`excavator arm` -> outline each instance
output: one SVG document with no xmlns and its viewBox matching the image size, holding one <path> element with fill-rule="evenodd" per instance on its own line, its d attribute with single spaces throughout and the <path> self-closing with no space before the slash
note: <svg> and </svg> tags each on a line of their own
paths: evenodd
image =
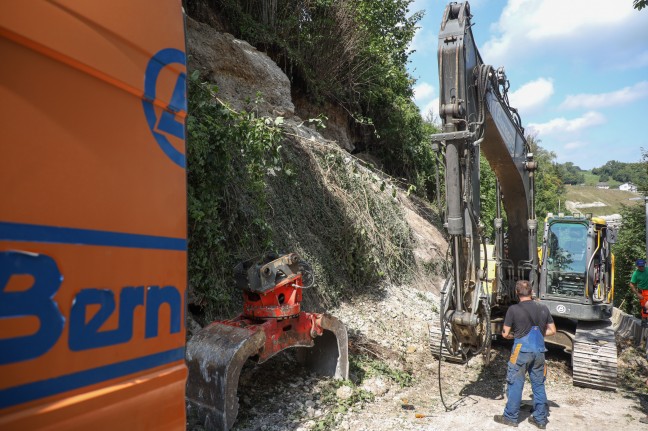
<svg viewBox="0 0 648 431">
<path fill-rule="evenodd" d="M 445 226 L 450 237 L 452 272 L 448 277 L 442 293 L 442 327 L 449 329 L 448 336 L 443 335 L 443 343 L 452 355 L 479 351 L 490 344 L 490 313 L 515 301 L 514 286 L 517 279 L 528 279 L 536 289 L 537 258 L 536 237 L 537 224 L 534 206 L 534 172 L 536 165 L 525 138 L 519 115 L 509 104 L 507 94 L 509 83 L 502 67 L 496 70 L 483 62 L 474 40 L 471 28 L 470 5 L 466 3 L 449 3 L 445 10 L 439 35 L 438 61 L 439 65 L 440 113 L 443 132 L 433 136 L 433 146 L 444 154 L 446 198 Z M 487 272 L 482 263 L 486 248 L 480 212 L 480 151 L 484 155 L 497 177 L 497 212 L 495 220 L 496 242 L 495 246 L 496 278 L 493 289 L 485 289 L 484 284 Z M 502 204 L 507 214 L 507 228 L 505 234 L 503 225 Z"/>
</svg>

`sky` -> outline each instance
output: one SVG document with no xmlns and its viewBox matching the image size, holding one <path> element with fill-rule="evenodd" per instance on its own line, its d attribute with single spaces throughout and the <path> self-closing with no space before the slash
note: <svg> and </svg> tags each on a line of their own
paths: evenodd
<svg viewBox="0 0 648 431">
<path fill-rule="evenodd" d="M 510 83 L 509 98 L 512 106 L 518 109 L 526 133 L 535 135 L 544 149 L 554 152 L 558 163 L 571 162 L 584 170 L 602 166 L 608 161 L 641 162 L 642 149 L 648 149 L 648 93 L 648 9 L 635 10 L 630 0 L 476 0 L 470 2 L 474 36 L 483 61 L 495 68 L 503 65 Z M 410 12 L 424 10 L 425 14 L 410 47 L 415 51 L 410 57 L 409 71 L 415 79 L 415 101 L 424 115 L 430 112 L 438 119 L 438 104 L 439 88 L 437 58 L 438 32 L 447 1 L 433 0 L 415 0 L 410 6 Z"/>
</svg>

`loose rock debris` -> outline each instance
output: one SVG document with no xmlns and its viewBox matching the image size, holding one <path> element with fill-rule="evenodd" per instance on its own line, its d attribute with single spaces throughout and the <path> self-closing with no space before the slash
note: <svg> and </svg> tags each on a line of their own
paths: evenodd
<svg viewBox="0 0 648 431">
<path fill-rule="evenodd" d="M 493 415 L 502 413 L 505 402 L 505 376 L 511 341 L 496 342 L 493 346 L 490 364 L 486 366 L 483 356 L 473 358 L 465 365 L 442 362 L 441 367 L 441 388 L 445 402 L 454 409 L 447 413 L 440 399 L 438 363 L 431 355 L 427 341 L 427 321 L 438 317 L 434 311 L 437 299 L 433 293 L 404 287 L 392 286 L 384 289 L 374 298 L 365 298 L 354 303 L 346 303 L 331 312 L 345 322 L 349 331 L 351 372 L 349 382 L 340 382 L 311 373 L 299 364 L 290 350 L 279 355 L 260 365 L 248 363 L 241 374 L 239 389 L 240 411 L 233 430 L 250 431 L 365 430 L 369 431 L 416 430 L 460 430 L 465 429 L 500 430 L 501 426 L 492 421 Z M 550 404 L 549 429 L 619 430 L 645 426 L 637 421 L 648 413 L 648 391 L 644 382 L 648 376 L 648 362 L 643 351 L 635 347 L 627 340 L 619 339 L 619 389 L 614 393 L 572 386 L 570 355 L 553 348 L 547 354 L 548 372 L 546 386 Z M 523 395 L 523 406 L 520 416 L 520 429 L 535 429 L 527 421 L 532 405 L 531 389 L 528 381 Z"/>
</svg>

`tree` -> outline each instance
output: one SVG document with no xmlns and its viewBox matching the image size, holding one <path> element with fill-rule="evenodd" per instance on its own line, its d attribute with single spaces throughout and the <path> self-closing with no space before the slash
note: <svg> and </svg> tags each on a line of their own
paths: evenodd
<svg viewBox="0 0 648 431">
<path fill-rule="evenodd" d="M 639 258 L 645 258 L 647 251 L 645 247 L 646 231 L 646 220 L 645 207 L 642 205 L 624 206 L 621 212 L 623 223 L 618 235 L 617 242 L 612 249 L 615 255 L 615 305 L 632 314 L 639 315 L 639 304 L 628 285 L 631 276 L 635 268 L 635 261 Z M 648 152 L 642 148 L 642 162 L 637 164 L 645 174 L 648 170 Z M 648 181 L 638 183 L 639 189 L 644 191 L 648 190 Z"/>
<path fill-rule="evenodd" d="M 627 163 L 611 160 L 601 167 L 592 169 L 592 173 L 599 176 L 599 181 L 603 182 L 607 181 L 611 178 L 616 181 L 623 183 L 627 182 L 631 182 L 635 184 L 643 184 L 648 183 L 648 173 L 646 170 L 644 163 Z"/>
<path fill-rule="evenodd" d="M 417 193 L 423 195 L 434 189 L 433 181 L 435 170 L 434 157 L 429 147 L 428 130 L 412 98 L 414 80 L 407 70 L 411 43 L 424 12 L 410 12 L 411 0 L 221 0 L 208 2 L 228 24 L 228 30 L 270 56 L 284 71 L 291 81 L 292 89 L 317 108 L 330 104 L 347 113 L 350 126 L 358 139 L 354 142 L 357 152 L 366 152 L 378 157 L 389 174 L 401 178 L 413 185 Z"/>
<path fill-rule="evenodd" d="M 633 7 L 638 10 L 641 10 L 647 6 L 648 6 L 648 0 L 634 0 L 633 3 Z"/>
<path fill-rule="evenodd" d="M 576 166 L 571 162 L 567 162 L 564 164 L 557 164 L 556 166 L 558 173 L 562 180 L 564 184 L 569 184 L 573 185 L 585 183 L 585 178 L 583 172 L 580 167 Z"/>
<path fill-rule="evenodd" d="M 644 148 L 641 148 L 642 154 L 642 161 L 640 170 L 643 172 L 644 176 L 639 179 L 636 184 L 638 186 L 638 190 L 643 192 L 644 194 L 648 194 L 648 150 L 644 150 Z"/>
<path fill-rule="evenodd" d="M 617 242 L 612 249 L 615 256 L 615 305 L 627 312 L 633 314 L 638 315 L 639 311 L 639 303 L 630 288 L 628 283 L 635 268 L 635 261 L 639 258 L 645 258 L 646 254 L 645 245 L 646 232 L 645 227 L 645 213 L 644 206 L 641 205 L 625 206 L 621 211 L 623 222 L 617 238 Z"/>
<path fill-rule="evenodd" d="M 539 218 L 544 218 L 548 212 L 557 212 L 559 207 L 559 202 L 564 201 L 565 195 L 565 187 L 560 175 L 560 170 L 559 165 L 555 163 L 556 155 L 555 153 L 544 149 L 539 145 L 541 141 L 534 136 L 529 135 L 526 138 L 534 155 L 535 160 L 538 164 L 538 168 L 535 174 L 535 181 L 536 197 L 535 201 L 536 209 L 536 216 Z"/>
<path fill-rule="evenodd" d="M 494 220 L 496 216 L 496 204 L 497 200 L 496 191 L 496 175 L 483 155 L 480 155 L 480 188 L 481 220 L 484 225 L 485 236 L 489 238 L 493 242 L 495 233 L 494 230 Z"/>
</svg>

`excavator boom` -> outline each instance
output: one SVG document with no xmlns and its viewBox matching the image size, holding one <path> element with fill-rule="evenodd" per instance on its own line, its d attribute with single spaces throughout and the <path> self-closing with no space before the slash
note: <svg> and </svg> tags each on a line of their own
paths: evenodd
<svg viewBox="0 0 648 431">
<path fill-rule="evenodd" d="M 483 327 L 490 325 L 490 314 L 485 311 L 507 305 L 515 299 L 513 291 L 515 281 L 524 278 L 536 285 L 537 253 L 535 242 L 537 223 L 535 219 L 533 174 L 536 168 L 516 110 L 509 106 L 507 94 L 509 84 L 503 69 L 495 69 L 482 61 L 472 34 L 470 7 L 467 3 L 450 3 L 445 10 L 441 25 L 438 53 L 440 89 L 440 114 L 443 132 L 433 136 L 433 141 L 438 143 L 445 157 L 446 213 L 446 227 L 450 237 L 453 271 L 444 288 L 442 309 L 453 342 L 443 341 L 448 346 L 454 344 L 449 350 L 454 353 L 479 350 L 489 344 Z M 486 249 L 480 212 L 480 151 L 485 156 L 498 179 L 498 213 L 495 222 L 496 232 L 495 257 L 497 278 L 491 291 L 482 286 L 488 270 L 481 266 Z M 504 255 L 504 234 L 501 210 L 502 203 L 508 217 L 508 254 Z"/>
</svg>

